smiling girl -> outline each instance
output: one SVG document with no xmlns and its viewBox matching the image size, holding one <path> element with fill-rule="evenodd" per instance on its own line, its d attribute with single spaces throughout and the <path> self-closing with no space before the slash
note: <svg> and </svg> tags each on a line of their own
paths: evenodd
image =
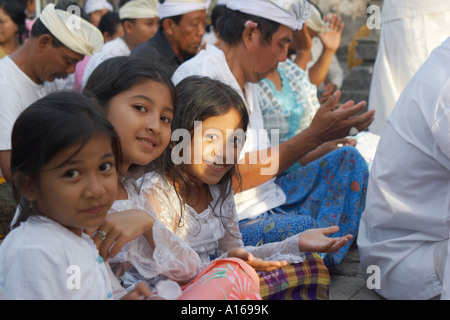
<svg viewBox="0 0 450 320">
<path fill-rule="evenodd" d="M 173 143 L 165 153 L 164 169 L 160 172 L 147 174 L 143 179 L 143 187 L 152 206 L 160 220 L 198 253 L 204 266 L 216 258 L 233 257 L 240 258 L 256 270 L 268 272 L 284 267 L 289 263 L 299 264 L 303 262 L 307 251 L 329 252 L 336 251 L 351 239 L 351 235 L 329 239 L 326 235 L 337 232 L 338 227 L 311 229 L 280 242 L 264 244 L 257 247 L 244 247 L 239 229 L 231 181 L 234 176 L 239 180 L 236 163 L 243 143 L 243 132 L 247 129 L 248 117 L 246 106 L 236 91 L 221 82 L 209 78 L 189 77 L 177 84 L 178 109 L 172 127 L 183 135 L 182 149 Z M 295 286 L 312 280 L 299 279 Z M 277 277 L 283 277 L 283 273 L 279 272 Z M 186 143 L 185 138 L 189 139 L 191 143 Z"/>
<path fill-rule="evenodd" d="M 203 277 L 212 277 L 220 266 L 216 263 L 208 265 L 201 265 L 199 256 L 190 246 L 168 229 L 157 219 L 150 205 L 140 193 L 140 186 L 136 180 L 144 173 L 160 167 L 162 159 L 159 157 L 170 143 L 172 130 L 171 126 L 176 108 L 175 90 L 170 79 L 163 70 L 149 62 L 135 57 L 123 56 L 106 60 L 96 68 L 88 80 L 84 89 L 85 94 L 97 100 L 103 107 L 107 117 L 117 131 L 122 148 L 121 153 L 122 164 L 119 169 L 120 178 L 119 189 L 112 208 L 105 221 L 94 236 L 94 241 L 100 248 L 100 254 L 112 264 L 117 276 L 122 278 L 125 286 L 133 285 L 136 280 L 129 275 L 138 273 L 152 285 L 157 287 L 161 279 L 169 279 L 187 288 Z M 225 277 L 208 281 L 208 287 L 203 286 L 199 291 L 191 290 L 189 296 L 183 293 L 183 298 L 196 299 L 229 299 L 234 289 L 238 298 L 259 299 L 259 284 L 257 274 L 246 265 L 242 268 L 239 260 L 228 259 L 220 262 L 226 266 L 227 272 L 222 274 L 233 273 L 248 283 L 250 287 L 238 288 Z M 173 294 L 167 295 L 158 288 L 158 293 L 170 299 L 179 297 Z"/>
<path fill-rule="evenodd" d="M 117 158 L 120 148 L 115 131 L 92 100 L 76 93 L 60 92 L 48 96 L 37 101 L 24 111 L 15 123 L 12 135 L 12 152 L 11 165 L 14 187 L 20 198 L 16 222 L 0 248 L 0 288 L 4 299 L 94 299 L 130 298 L 136 294 L 138 298 L 150 296 L 149 287 L 141 286 L 127 296 L 104 262 L 86 231 L 98 228 L 103 222 L 113 202 L 117 189 Z"/>
</svg>

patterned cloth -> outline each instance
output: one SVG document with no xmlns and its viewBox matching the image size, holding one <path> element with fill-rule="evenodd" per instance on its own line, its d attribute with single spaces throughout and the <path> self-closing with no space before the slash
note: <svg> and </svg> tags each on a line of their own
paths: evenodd
<svg viewBox="0 0 450 320">
<path fill-rule="evenodd" d="M 307 165 L 287 175 L 277 178 L 277 182 L 286 194 L 287 199 L 284 205 L 260 216 L 255 219 L 246 219 L 239 222 L 240 229 L 243 237 L 244 244 L 255 246 L 270 242 L 279 241 L 310 228 L 317 227 L 321 228 L 336 225 L 340 227 L 339 231 L 331 236 L 336 237 L 352 234 L 353 238 L 337 252 L 328 254 L 321 254 L 327 267 L 332 268 L 341 262 L 354 240 L 358 229 L 361 215 L 364 209 L 368 178 L 367 166 L 364 160 L 354 147 L 342 147 Z"/>
<path fill-rule="evenodd" d="M 277 270 L 269 272 L 258 272 L 260 279 L 260 293 L 263 300 L 327 300 L 329 296 L 329 284 L 330 282 L 328 270 L 320 256 L 315 253 L 306 253 L 306 260 L 298 264 L 290 264 Z"/>
</svg>

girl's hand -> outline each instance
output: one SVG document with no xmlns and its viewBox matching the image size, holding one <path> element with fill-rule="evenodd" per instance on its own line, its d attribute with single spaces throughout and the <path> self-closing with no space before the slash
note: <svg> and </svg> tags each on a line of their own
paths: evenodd
<svg viewBox="0 0 450 320">
<path fill-rule="evenodd" d="M 151 290 L 146 283 L 142 282 L 138 282 L 140 283 L 136 283 L 135 287 L 128 293 L 121 298 L 120 300 L 146 300 L 150 298 L 150 300 L 154 300 L 151 297 L 152 292 Z"/>
<path fill-rule="evenodd" d="M 241 248 L 231 249 L 228 253 L 228 257 L 233 257 L 238 258 L 244 261 L 256 270 L 259 271 L 272 271 L 280 268 L 288 264 L 285 260 L 279 261 L 266 261 L 259 258 L 255 258 L 252 254 Z"/>
<path fill-rule="evenodd" d="M 333 234 L 339 230 L 339 226 L 330 226 L 332 227 L 325 228 L 309 229 L 298 235 L 299 251 L 317 252 L 328 253 L 337 251 L 349 241 L 353 236 L 351 235 L 347 235 L 343 237 L 334 238 L 326 237 L 326 235 Z"/>
<path fill-rule="evenodd" d="M 356 139 L 348 138 L 342 138 L 334 140 L 325 142 L 318 147 L 314 150 L 310 152 L 300 159 L 300 164 L 304 166 L 305 165 L 315 160 L 316 160 L 332 151 L 333 151 L 343 146 L 351 146 L 355 147 L 357 143 Z"/>
<path fill-rule="evenodd" d="M 98 229 L 93 238 L 94 242 L 99 250 L 99 254 L 106 260 L 115 256 L 125 244 L 152 230 L 155 220 L 151 215 L 142 210 L 128 210 L 109 214 L 108 214 L 104 222 Z"/>
</svg>

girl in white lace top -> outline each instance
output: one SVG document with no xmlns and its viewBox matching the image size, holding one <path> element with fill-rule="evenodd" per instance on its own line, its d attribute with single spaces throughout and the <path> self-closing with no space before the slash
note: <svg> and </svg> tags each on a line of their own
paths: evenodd
<svg viewBox="0 0 450 320">
<path fill-rule="evenodd" d="M 201 299 L 229 299 L 233 290 L 236 296 L 251 299 L 260 299 L 258 277 L 253 270 L 242 271 L 247 266 L 241 267 L 239 261 L 228 260 L 229 272 L 238 272 L 250 285 L 246 290 L 236 289 L 232 282 L 217 279 L 207 283 L 220 289 L 207 289 L 203 286 L 198 286 L 197 278 L 216 272 L 217 265 L 202 266 L 198 254 L 156 218 L 147 200 L 139 195 L 139 186 L 133 178 L 158 166 L 159 157 L 169 144 L 171 135 L 171 125 L 174 115 L 175 90 L 170 79 L 161 69 L 146 61 L 127 56 L 109 58 L 98 66 L 91 75 L 84 89 L 85 94 L 98 100 L 105 110 L 108 119 L 116 130 L 120 140 L 122 163 L 119 171 L 122 176 L 118 194 L 105 222 L 94 236 L 94 241 L 100 248 L 100 253 L 113 266 L 117 276 L 121 276 L 132 267 L 151 284 L 156 286 L 160 295 L 169 299 L 179 298 L 181 291 L 162 292 L 162 287 L 158 285 L 161 279 L 170 279 L 176 290 L 177 284 L 183 285 L 184 290 L 190 288 L 189 294 L 183 293 L 180 298 Z M 193 285 L 201 290 L 192 289 Z"/>
<path fill-rule="evenodd" d="M 200 256 L 203 265 L 218 257 L 239 257 L 257 270 L 270 271 L 284 266 L 287 262 L 298 263 L 304 260 L 303 251 L 336 251 L 352 237 L 330 238 L 325 236 L 336 231 L 337 227 L 309 230 L 278 243 L 270 243 L 255 247 L 244 247 L 239 230 L 232 188 L 232 183 L 238 183 L 239 179 L 235 164 L 244 140 L 244 134 L 248 121 L 247 109 L 241 98 L 233 89 L 218 81 L 207 78 L 189 77 L 179 83 L 177 89 L 178 108 L 172 126 L 174 130 L 172 140 L 178 137 L 182 141 L 178 144 L 171 144 L 169 149 L 165 151 L 164 172 L 151 172 L 142 178 L 143 188 L 151 205 L 155 211 L 159 220 L 189 244 Z"/>
</svg>

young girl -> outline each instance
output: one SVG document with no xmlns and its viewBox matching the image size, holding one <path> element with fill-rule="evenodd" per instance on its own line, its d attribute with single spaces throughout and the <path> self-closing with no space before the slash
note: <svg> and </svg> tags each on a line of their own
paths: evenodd
<svg viewBox="0 0 450 320">
<path fill-rule="evenodd" d="M 116 157 L 120 148 L 115 131 L 92 100 L 76 93 L 62 92 L 49 95 L 34 103 L 22 113 L 15 123 L 12 135 L 12 151 L 11 166 L 15 191 L 19 197 L 18 215 L 13 229 L 5 239 L 0 248 L 0 289 L 4 299 L 109 299 L 122 297 L 124 292 L 99 254 L 94 243 L 84 231 L 99 228 L 113 202 L 117 187 Z M 148 287 L 143 286 L 123 298 L 150 296 Z"/>
<path fill-rule="evenodd" d="M 170 279 L 186 287 L 190 287 L 194 283 L 202 283 L 198 290 L 190 290 L 189 294 L 183 293 L 182 298 L 197 299 L 221 299 L 240 298 L 259 299 L 259 281 L 256 273 L 239 259 L 228 259 L 208 265 L 201 265 L 199 257 L 188 245 L 156 219 L 148 202 L 139 193 L 139 184 L 134 180 L 142 174 L 157 167 L 162 159 L 158 159 L 169 144 L 172 131 L 171 126 L 175 110 L 175 91 L 170 79 L 163 71 L 146 61 L 127 56 L 110 58 L 100 64 L 91 75 L 84 89 L 85 94 L 96 99 L 104 108 L 106 115 L 117 132 L 122 146 L 119 189 L 112 209 L 106 220 L 94 237 L 94 241 L 99 245 L 101 255 L 111 263 L 119 276 L 123 275 L 124 271 L 129 271 L 123 279 L 126 285 L 131 285 L 135 280 L 130 278 L 130 272 L 136 271 L 153 285 L 157 285 L 160 279 Z M 232 281 L 236 276 L 249 285 L 242 288 Z M 162 292 L 158 287 L 158 294 L 166 295 Z M 185 286 L 195 277 L 191 285 Z M 129 270 L 130 264 L 134 268 Z"/>
<path fill-rule="evenodd" d="M 239 229 L 231 183 L 231 178 L 237 174 L 235 165 L 243 142 L 242 132 L 247 128 L 248 116 L 244 102 L 234 90 L 221 82 L 206 78 L 188 77 L 177 85 L 178 109 L 172 126 L 174 130 L 173 140 L 183 136 L 181 144 L 172 144 L 169 150 L 165 152 L 164 171 L 157 173 L 149 173 L 143 177 L 143 186 L 148 199 L 160 220 L 184 240 L 199 254 L 203 264 L 207 264 L 216 257 L 237 257 L 242 259 L 255 269 L 268 272 L 286 266 L 287 262 L 298 264 L 306 259 L 305 251 L 336 251 L 350 239 L 351 235 L 340 238 L 331 238 L 324 236 L 337 231 L 337 227 L 308 230 L 297 236 L 291 237 L 282 242 L 265 244 L 257 247 L 244 247 Z M 312 279 L 299 280 L 298 284 Z M 329 273 L 325 272 L 325 283 Z"/>
</svg>

